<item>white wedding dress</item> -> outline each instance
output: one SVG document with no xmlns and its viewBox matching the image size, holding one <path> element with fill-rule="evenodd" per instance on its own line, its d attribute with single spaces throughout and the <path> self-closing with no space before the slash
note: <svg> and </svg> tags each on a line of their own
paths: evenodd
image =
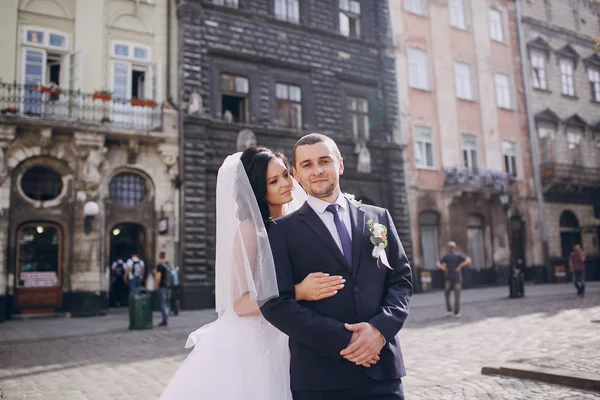
<svg viewBox="0 0 600 400">
<path fill-rule="evenodd" d="M 230 309 L 214 322 L 201 328 L 190 335 L 188 345 L 196 343 L 194 348 L 172 378 L 160 399 L 171 400 L 291 400 L 289 376 L 289 366 L 290 358 L 287 337 L 267 322 L 262 315 L 239 317 L 234 310 Z"/>
<path fill-rule="evenodd" d="M 217 225 L 215 266 L 216 278 L 215 287 L 216 307 L 219 317 L 216 321 L 201 328 L 189 335 L 186 347 L 195 346 L 162 393 L 161 400 L 292 400 L 289 375 L 290 357 L 287 336 L 268 323 L 260 313 L 248 316 L 238 316 L 233 306 L 241 299 L 250 300 L 244 304 L 252 304 L 253 311 L 259 312 L 258 306 L 279 295 L 274 263 L 266 229 L 251 186 L 240 159 L 241 152 L 227 158 L 219 170 L 217 181 Z M 298 209 L 306 196 L 296 182 L 294 190 L 294 201 L 288 205 L 288 212 Z"/>
</svg>

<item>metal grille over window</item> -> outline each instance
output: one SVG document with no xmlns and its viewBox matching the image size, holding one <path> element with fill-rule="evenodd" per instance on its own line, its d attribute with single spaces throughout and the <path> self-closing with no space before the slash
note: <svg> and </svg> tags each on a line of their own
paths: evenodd
<svg viewBox="0 0 600 400">
<path fill-rule="evenodd" d="M 114 177 L 110 184 L 110 192 L 112 199 L 120 205 L 126 207 L 133 207 L 140 204 L 146 197 L 147 193 L 146 180 L 139 175 L 132 173 L 120 173 Z"/>
<path fill-rule="evenodd" d="M 33 200 L 42 201 L 47 201 L 58 197 L 62 190 L 63 185 L 61 175 L 49 168 L 44 166 L 38 166 L 30 169 L 23 175 L 21 182 L 21 187 L 25 195 Z"/>
</svg>

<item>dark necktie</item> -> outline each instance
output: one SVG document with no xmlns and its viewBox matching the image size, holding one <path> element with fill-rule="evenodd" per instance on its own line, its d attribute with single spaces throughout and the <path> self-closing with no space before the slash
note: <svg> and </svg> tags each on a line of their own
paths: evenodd
<svg viewBox="0 0 600 400">
<path fill-rule="evenodd" d="M 352 266 L 352 242 L 348 231 L 345 225 L 341 219 L 339 215 L 339 204 L 331 204 L 325 209 L 333 214 L 334 220 L 341 242 L 343 254 L 349 265 Z"/>
</svg>

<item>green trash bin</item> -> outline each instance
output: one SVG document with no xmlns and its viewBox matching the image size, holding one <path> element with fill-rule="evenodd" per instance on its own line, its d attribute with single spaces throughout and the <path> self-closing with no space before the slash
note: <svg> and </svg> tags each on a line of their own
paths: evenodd
<svg viewBox="0 0 600 400">
<path fill-rule="evenodd" d="M 129 296 L 129 329 L 135 330 L 146 329 L 152 329 L 152 312 L 151 295 L 145 288 L 138 288 Z"/>
</svg>

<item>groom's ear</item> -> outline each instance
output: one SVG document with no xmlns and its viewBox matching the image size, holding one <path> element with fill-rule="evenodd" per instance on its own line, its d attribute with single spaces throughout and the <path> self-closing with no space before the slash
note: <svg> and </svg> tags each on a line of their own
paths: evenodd
<svg viewBox="0 0 600 400">
<path fill-rule="evenodd" d="M 297 176 L 297 172 L 295 167 L 293 165 L 292 170 L 292 175 L 296 181 L 298 181 Z"/>
<path fill-rule="evenodd" d="M 340 158 L 339 161 L 339 175 L 343 175 L 344 169 L 343 158 Z"/>
</svg>

